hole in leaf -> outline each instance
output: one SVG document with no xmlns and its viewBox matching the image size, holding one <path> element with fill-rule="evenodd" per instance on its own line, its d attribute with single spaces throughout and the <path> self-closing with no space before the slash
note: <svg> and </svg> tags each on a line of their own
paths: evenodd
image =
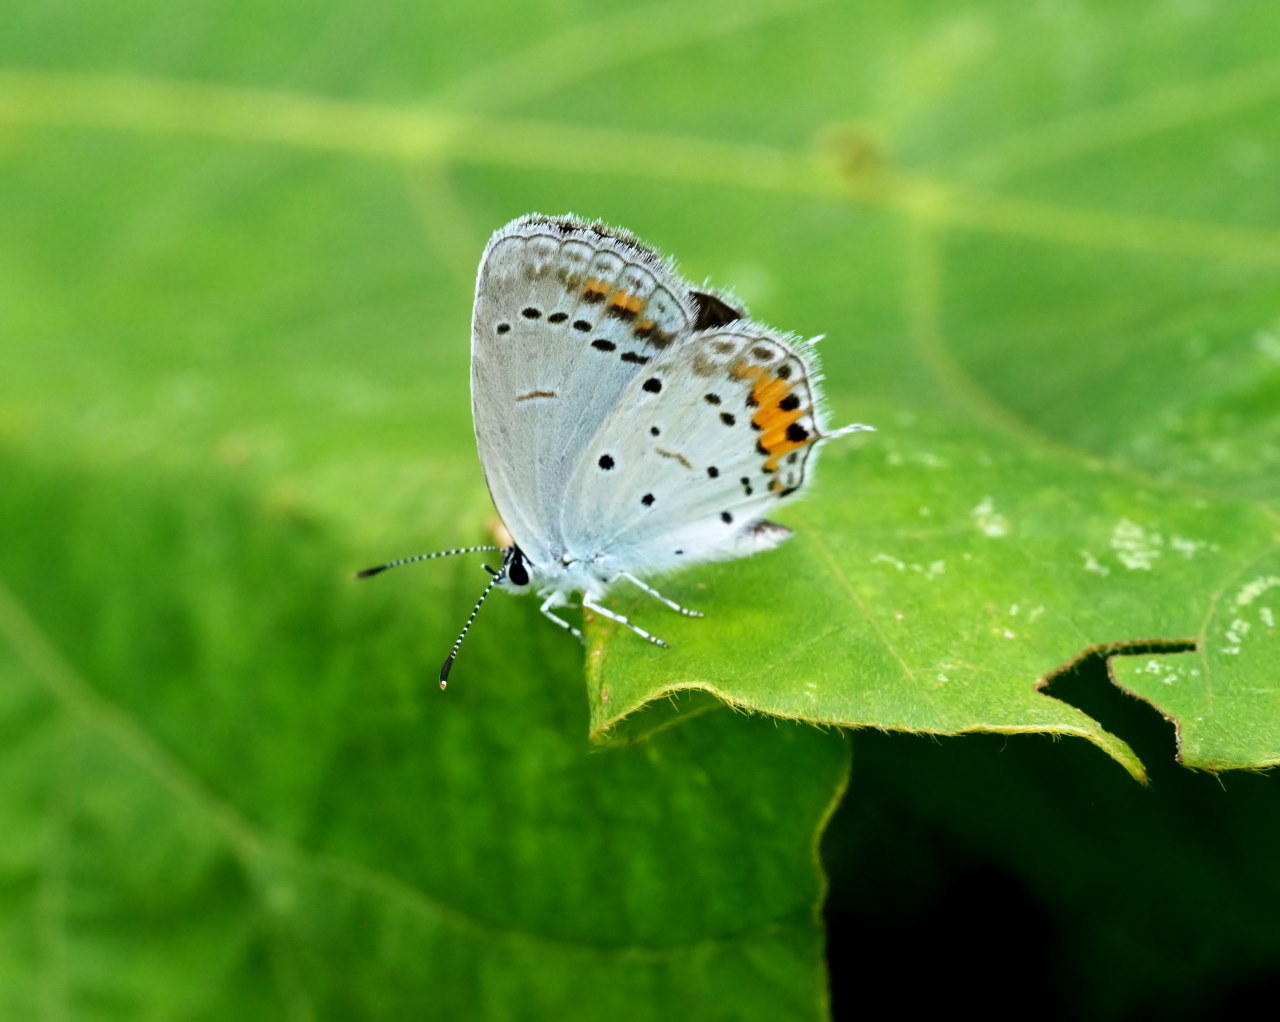
<svg viewBox="0 0 1280 1022">
<path fill-rule="evenodd" d="M 1110 644 L 1087 650 L 1083 655 L 1040 683 L 1039 687 L 1044 694 L 1072 705 L 1096 720 L 1106 729 L 1129 744 L 1148 769 L 1160 774 L 1169 768 L 1181 770 L 1170 753 L 1171 747 L 1176 752 L 1176 732 L 1173 724 L 1154 705 L 1115 684 L 1107 668 L 1107 658 L 1120 655 L 1129 656 L 1195 652 L 1196 643 L 1186 640 L 1148 640 L 1142 642 Z"/>
</svg>

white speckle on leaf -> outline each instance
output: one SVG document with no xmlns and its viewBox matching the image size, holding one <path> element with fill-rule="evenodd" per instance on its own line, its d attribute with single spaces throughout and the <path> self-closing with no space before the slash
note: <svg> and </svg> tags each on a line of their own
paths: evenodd
<svg viewBox="0 0 1280 1022">
<path fill-rule="evenodd" d="M 1003 637 L 1007 639 L 1015 639 L 1017 636 L 1012 630 L 1006 629 L 1003 632 Z"/>
<path fill-rule="evenodd" d="M 998 538 L 1006 536 L 1009 530 L 1009 524 L 1007 518 L 995 510 L 993 498 L 987 495 L 976 507 L 971 510 L 970 515 L 978 529 L 989 538 Z"/>
<path fill-rule="evenodd" d="M 1009 612 L 1008 612 L 1010 616 L 1017 616 L 1019 613 L 1019 605 L 1015 603 L 1010 606 Z"/>
<path fill-rule="evenodd" d="M 1042 605 L 1036 605 L 1028 614 L 1027 618 L 1028 622 L 1033 622 L 1043 615 L 1045 611 L 1045 607 Z"/>
<path fill-rule="evenodd" d="M 1189 559 L 1201 550 L 1209 548 L 1210 544 L 1204 541 L 1190 539 L 1176 535 L 1170 536 L 1169 545 L 1173 550 Z"/>
<path fill-rule="evenodd" d="M 1080 553 L 1084 560 L 1084 571 L 1097 574 L 1104 576 L 1109 574 L 1110 568 L 1100 563 L 1089 551 L 1081 550 Z"/>
<path fill-rule="evenodd" d="M 1159 533 L 1149 532 L 1136 523 L 1126 518 L 1122 518 L 1115 527 L 1111 536 L 1110 545 L 1120 563 L 1131 570 L 1150 570 L 1154 560 L 1161 555 L 1165 540 Z"/>
<path fill-rule="evenodd" d="M 1154 659 L 1150 659 L 1138 670 L 1143 673 L 1154 675 L 1162 684 L 1171 685 L 1179 681 L 1184 674 L 1183 668 L 1173 661 L 1162 661 Z"/>
<path fill-rule="evenodd" d="M 922 517 L 927 517 L 931 516 L 932 512 L 931 507 L 923 506 L 918 509 L 918 514 Z"/>
<path fill-rule="evenodd" d="M 1239 608 L 1246 607 L 1271 588 L 1280 587 L 1280 577 L 1274 576 L 1262 576 L 1247 583 L 1243 586 L 1235 598 L 1234 605 Z"/>
<path fill-rule="evenodd" d="M 871 560 L 872 564 L 880 563 L 889 565 L 900 572 L 909 571 L 932 578 L 945 573 L 945 561 L 938 561 L 932 562 L 927 566 L 917 563 L 909 563 L 883 552 L 873 556 Z"/>
<path fill-rule="evenodd" d="M 946 675 L 942 673 L 938 673 L 936 676 L 936 680 L 941 683 L 946 683 L 950 680 Z"/>
<path fill-rule="evenodd" d="M 1271 628 L 1275 628 L 1275 618 L 1272 609 L 1268 606 L 1263 606 L 1259 608 L 1259 618 L 1266 627 Z"/>
<path fill-rule="evenodd" d="M 1221 651 L 1227 655 L 1238 655 L 1245 638 L 1251 629 L 1251 623 L 1242 618 L 1235 618 L 1227 628 L 1225 635 L 1226 646 Z"/>
<path fill-rule="evenodd" d="M 892 450 L 886 453 L 886 464 L 891 467 L 900 467 L 906 465 L 914 465 L 929 469 L 946 469 L 950 464 L 943 458 L 931 452 L 917 451 L 906 453 L 899 450 Z"/>
</svg>

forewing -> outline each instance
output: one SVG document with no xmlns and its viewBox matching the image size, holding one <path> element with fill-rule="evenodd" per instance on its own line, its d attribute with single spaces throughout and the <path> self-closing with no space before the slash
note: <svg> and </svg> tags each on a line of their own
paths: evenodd
<svg viewBox="0 0 1280 1022">
<path fill-rule="evenodd" d="M 591 440 L 630 384 L 666 351 L 687 340 L 704 307 L 664 261 L 626 233 L 572 218 L 536 216 L 520 218 L 494 234 L 482 258 L 477 284 L 472 333 L 472 397 L 474 424 L 482 466 L 495 506 L 514 539 L 536 565 L 563 549 L 559 527 L 570 476 Z"/>
</svg>

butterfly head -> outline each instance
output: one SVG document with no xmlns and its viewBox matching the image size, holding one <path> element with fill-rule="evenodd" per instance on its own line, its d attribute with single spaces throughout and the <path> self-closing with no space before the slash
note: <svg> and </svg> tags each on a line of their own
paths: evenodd
<svg viewBox="0 0 1280 1022">
<path fill-rule="evenodd" d="M 532 579 L 529 560 L 518 546 L 513 545 L 504 549 L 502 566 L 497 570 L 486 565 L 485 567 L 494 577 L 494 584 L 514 593 L 521 594 L 530 590 Z"/>
</svg>

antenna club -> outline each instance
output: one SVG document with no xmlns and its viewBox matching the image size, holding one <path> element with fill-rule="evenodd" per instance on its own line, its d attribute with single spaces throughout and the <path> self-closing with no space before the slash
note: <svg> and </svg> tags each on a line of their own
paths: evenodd
<svg viewBox="0 0 1280 1022">
<path fill-rule="evenodd" d="M 397 566 L 434 558 L 466 553 L 502 551 L 504 555 L 503 567 L 499 570 L 488 569 L 493 576 L 481 594 L 453 645 L 451 652 L 441 668 L 439 676 L 440 689 L 445 690 L 450 671 L 459 649 L 486 598 L 493 588 L 503 580 L 513 559 L 520 563 L 518 559 L 522 556 L 516 547 L 502 548 L 487 546 L 479 546 L 425 554 L 396 560 L 358 572 L 355 578 L 365 578 Z M 528 580 L 526 571 L 526 578 L 522 584 L 526 584 Z M 525 571 L 521 563 L 521 572 Z"/>
<path fill-rule="evenodd" d="M 469 547 L 417 555 L 398 559 L 357 572 L 355 578 L 360 579 L 367 578 L 393 568 L 409 564 L 437 558 L 462 554 L 484 552 L 501 552 L 504 548 L 488 545 L 483 546 Z"/>
</svg>

